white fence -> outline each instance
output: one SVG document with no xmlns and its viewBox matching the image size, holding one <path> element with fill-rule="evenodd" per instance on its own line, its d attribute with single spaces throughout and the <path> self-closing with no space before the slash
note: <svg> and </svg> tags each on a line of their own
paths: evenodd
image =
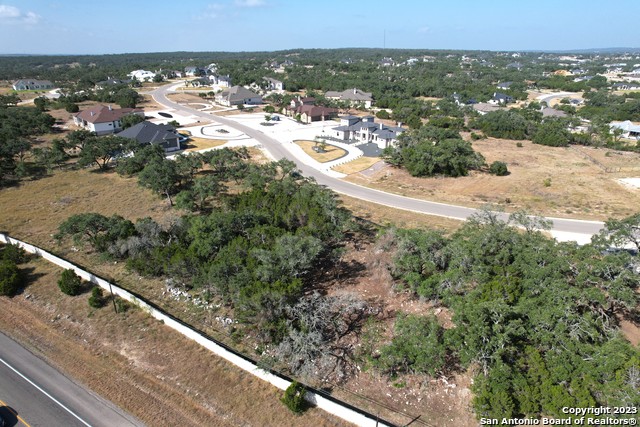
<svg viewBox="0 0 640 427">
<path fill-rule="evenodd" d="M 261 369 L 251 360 L 241 355 L 225 345 L 193 329 L 132 293 L 89 272 L 84 270 L 70 262 L 54 255 L 40 248 L 0 233 L 0 242 L 13 244 L 21 247 L 26 251 L 37 255 L 65 269 L 73 269 L 77 275 L 90 282 L 95 284 L 108 291 L 112 291 L 115 295 L 136 305 L 153 317 L 161 321 L 166 325 L 198 343 L 217 355 L 246 371 L 266 381 L 280 389 L 285 390 L 291 383 L 290 379 Z M 323 395 L 311 389 L 304 398 L 311 403 L 327 412 L 359 426 L 368 427 L 390 427 L 394 424 L 380 420 L 373 415 L 369 414 L 335 398 Z"/>
</svg>

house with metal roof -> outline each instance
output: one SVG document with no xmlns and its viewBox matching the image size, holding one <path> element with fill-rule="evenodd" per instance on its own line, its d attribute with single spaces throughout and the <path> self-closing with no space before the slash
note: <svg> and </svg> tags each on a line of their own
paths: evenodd
<svg viewBox="0 0 640 427">
<path fill-rule="evenodd" d="M 180 141 L 182 138 L 173 126 L 166 124 L 156 124 L 148 121 L 144 121 L 115 134 L 118 136 L 135 140 L 142 145 L 161 145 L 166 152 L 170 152 L 180 150 Z"/>
<path fill-rule="evenodd" d="M 345 101 L 353 105 L 361 105 L 365 108 L 370 108 L 373 102 L 372 93 L 368 93 L 355 88 L 340 92 L 334 91 L 330 91 L 326 92 L 325 96 L 326 98 L 338 101 Z"/>
<path fill-rule="evenodd" d="M 52 89 L 55 87 L 51 81 L 47 80 L 23 79 L 15 81 L 12 86 L 14 90 L 18 91 L 33 90 L 45 90 Z"/>
<path fill-rule="evenodd" d="M 502 82 L 497 84 L 496 87 L 499 89 L 504 90 L 508 90 L 513 83 L 514 82 L 508 81 L 506 82 Z"/>
<path fill-rule="evenodd" d="M 375 118 L 372 116 L 359 117 L 350 115 L 341 117 L 341 125 L 332 129 L 334 136 L 340 139 L 348 141 L 354 141 L 362 143 L 375 143 L 381 149 L 394 145 L 397 141 L 398 136 L 405 131 L 401 126 L 394 127 L 385 125 L 382 123 L 375 123 Z"/>
<path fill-rule="evenodd" d="M 621 122 L 611 122 L 609 126 L 610 126 L 611 132 L 614 132 L 614 130 L 618 129 L 622 132 L 620 136 L 624 138 L 640 140 L 640 125 L 634 123 L 628 120 Z"/>
<path fill-rule="evenodd" d="M 142 109 L 126 108 L 115 109 L 109 106 L 98 105 L 75 114 L 73 118 L 75 124 L 99 135 L 111 134 L 122 130 L 121 118 L 130 114 L 135 114 L 144 117 L 144 113 Z"/>
<path fill-rule="evenodd" d="M 224 106 L 243 105 L 257 105 L 262 104 L 262 97 L 259 95 L 241 86 L 234 86 L 221 92 L 215 96 L 215 102 Z"/>
</svg>

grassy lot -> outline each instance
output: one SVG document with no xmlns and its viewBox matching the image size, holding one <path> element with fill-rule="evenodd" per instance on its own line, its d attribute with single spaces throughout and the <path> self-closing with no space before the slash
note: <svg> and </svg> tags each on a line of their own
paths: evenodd
<svg viewBox="0 0 640 427">
<path fill-rule="evenodd" d="M 189 152 L 196 151 L 219 146 L 223 145 L 229 141 L 223 140 L 217 140 L 195 137 L 190 137 L 187 147 L 189 147 L 184 151 Z"/>
<path fill-rule="evenodd" d="M 551 216 L 604 220 L 610 217 L 622 217 L 635 213 L 640 205 L 640 192 L 626 188 L 618 183 L 615 179 L 640 176 L 640 154 L 616 152 L 610 150 L 585 147 L 558 148 L 535 145 L 528 141 L 522 141 L 519 148 L 516 141 L 490 138 L 473 142 L 474 149 L 483 154 L 488 164 L 497 160 L 507 163 L 511 175 L 500 177 L 474 171 L 468 177 L 454 178 L 412 178 L 406 171 L 388 166 L 367 177 L 361 173 L 351 175 L 345 179 L 355 183 L 406 196 L 475 207 L 491 204 L 502 205 L 508 212 L 524 208 L 531 211 Z M 618 171 L 614 173 L 606 173 L 604 167 Z"/>
<path fill-rule="evenodd" d="M 338 147 L 326 143 L 325 151 L 327 152 L 322 153 L 318 153 L 313 150 L 313 146 L 319 145 L 315 141 L 303 140 L 298 140 L 293 142 L 301 147 L 303 151 L 315 160 L 322 163 L 332 161 L 337 159 L 347 154 L 346 151 Z"/>
<path fill-rule="evenodd" d="M 62 294 L 56 284 L 62 270 L 41 259 L 35 259 L 22 267 L 29 271 L 30 283 L 23 293 L 13 298 L 0 297 L 2 308 L 0 328 L 61 371 L 103 396 L 149 425 L 218 426 L 252 425 L 257 426 L 341 426 L 347 424 L 318 409 L 312 409 L 301 416 L 294 416 L 279 402 L 282 392 L 225 361 L 152 318 L 139 309 L 130 308 L 124 313 L 114 314 L 111 304 L 96 310 L 87 305 L 88 293 L 73 298 Z"/>
<path fill-rule="evenodd" d="M 333 167 L 332 169 L 337 172 L 343 173 L 348 175 L 350 174 L 359 172 L 367 169 L 376 163 L 380 161 L 380 158 L 364 157 L 364 156 L 350 162 L 337 166 Z"/>
</svg>

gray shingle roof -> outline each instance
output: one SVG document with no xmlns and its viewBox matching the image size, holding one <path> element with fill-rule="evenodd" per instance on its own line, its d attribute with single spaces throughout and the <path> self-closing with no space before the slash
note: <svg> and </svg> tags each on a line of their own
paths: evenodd
<svg viewBox="0 0 640 427">
<path fill-rule="evenodd" d="M 159 144 L 168 142 L 175 143 L 179 137 L 174 127 L 169 125 L 159 125 L 148 121 L 144 121 L 118 133 L 117 136 L 133 139 L 142 144 Z"/>
</svg>

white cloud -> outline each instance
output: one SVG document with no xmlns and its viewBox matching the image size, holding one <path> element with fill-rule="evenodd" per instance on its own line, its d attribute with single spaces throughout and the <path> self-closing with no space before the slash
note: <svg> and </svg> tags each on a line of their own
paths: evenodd
<svg viewBox="0 0 640 427">
<path fill-rule="evenodd" d="M 216 3 L 212 3 L 207 6 L 205 10 L 196 16 L 194 16 L 194 19 L 199 20 L 214 20 L 223 17 L 223 12 L 226 7 L 222 4 Z"/>
<path fill-rule="evenodd" d="M 235 5 L 239 7 L 248 7 L 248 8 L 265 6 L 266 2 L 263 0 L 235 0 Z"/>
<path fill-rule="evenodd" d="M 41 17 L 33 12 L 29 12 L 23 13 L 17 8 L 13 6 L 0 4 L 0 21 L 9 22 L 20 22 L 32 25 L 37 23 L 40 21 Z"/>
<path fill-rule="evenodd" d="M 18 8 L 12 6 L 4 5 L 0 5 L 0 19 L 7 19 L 16 18 L 20 17 L 20 12 Z"/>
</svg>

